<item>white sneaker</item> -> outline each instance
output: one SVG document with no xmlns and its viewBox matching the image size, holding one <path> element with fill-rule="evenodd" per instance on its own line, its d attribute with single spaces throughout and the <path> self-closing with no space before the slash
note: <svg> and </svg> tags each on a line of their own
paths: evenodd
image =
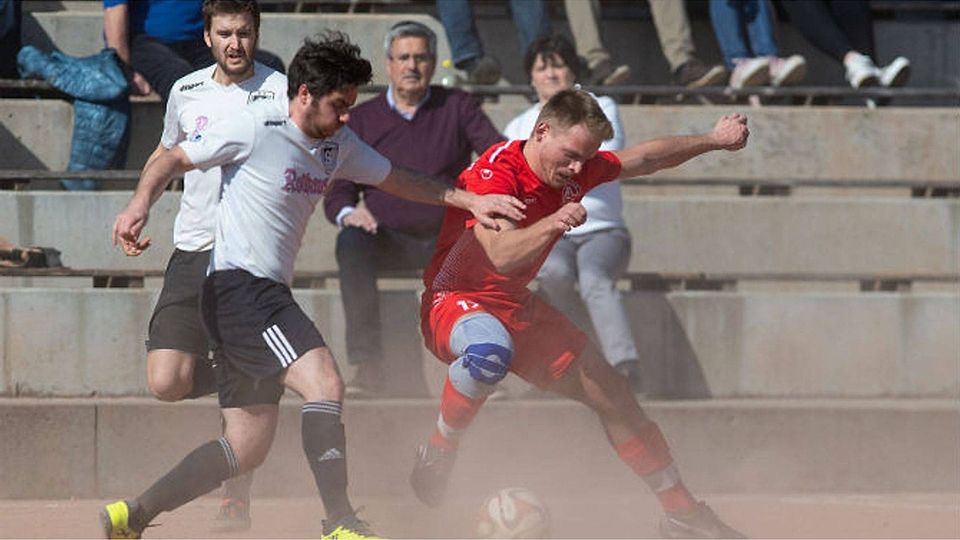
<svg viewBox="0 0 960 540">
<path fill-rule="evenodd" d="M 739 58 L 732 60 L 735 66 L 730 78 L 730 87 L 735 88 L 740 88 L 754 86 L 762 86 L 770 83 L 770 62 L 768 58 L 764 57 L 758 57 L 754 58 Z"/>
<path fill-rule="evenodd" d="M 905 85 L 910 77 L 911 69 L 910 62 L 907 58 L 900 56 L 895 59 L 888 65 L 880 69 L 879 81 L 882 86 L 887 87 L 897 87 Z"/>
<path fill-rule="evenodd" d="M 845 62 L 846 72 L 846 78 L 853 88 L 858 88 L 878 85 L 880 81 L 880 71 L 869 57 L 862 54 L 857 53 L 847 62 Z"/>
<path fill-rule="evenodd" d="M 800 55 L 793 55 L 787 58 L 769 57 L 769 67 L 771 83 L 774 86 L 783 86 L 800 82 L 806 76 L 806 65 L 805 58 Z"/>
</svg>

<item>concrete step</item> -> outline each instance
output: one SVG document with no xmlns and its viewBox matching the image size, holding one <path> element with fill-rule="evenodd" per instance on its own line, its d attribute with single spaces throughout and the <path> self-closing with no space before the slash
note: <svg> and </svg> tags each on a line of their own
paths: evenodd
<svg viewBox="0 0 960 540">
<path fill-rule="evenodd" d="M 960 408 L 956 401 L 904 400 L 851 401 L 847 400 L 710 400 L 705 401 L 645 403 L 646 411 L 663 427 L 688 486 L 697 493 L 844 492 L 960 492 Z M 13 399 L 0 402 L 0 498 L 27 499 L 86 497 L 110 498 L 136 495 L 195 446 L 220 435 L 219 413 L 212 398 L 172 405 L 141 399 L 106 400 L 102 399 L 54 400 Z M 451 481 L 450 498 L 479 497 L 507 484 L 526 486 L 549 498 L 575 492 L 581 497 L 645 494 L 645 487 L 611 452 L 594 415 L 581 405 L 559 400 L 493 402 L 486 405 L 466 437 Z M 407 482 L 415 445 L 427 438 L 436 420 L 437 404 L 434 400 L 348 401 L 345 411 L 352 492 L 363 497 L 387 497 L 406 502 L 412 498 Z M 316 490 L 301 453 L 299 400 L 284 400 L 272 453 L 254 480 L 254 496 L 311 496 Z"/>
<path fill-rule="evenodd" d="M 931 199 L 883 197 L 815 197 L 659 196 L 630 196 L 625 197 L 624 213 L 633 238 L 629 272 L 670 272 L 949 273 L 960 273 L 960 198 Z M 179 202 L 178 193 L 166 193 L 155 206 L 144 234 L 153 237 L 153 247 L 140 257 L 128 258 L 110 244 L 110 228 L 116 215 L 128 203 L 130 192 L 0 192 L 0 228 L 5 236 L 22 245 L 54 246 L 62 251 L 64 264 L 76 268 L 145 269 L 163 270 L 172 249 L 172 230 Z M 305 272 L 336 271 L 334 251 L 336 230 L 318 210 L 310 222 L 296 268 Z"/>
<path fill-rule="evenodd" d="M 653 396 L 701 398 L 710 397 L 915 397 L 960 398 L 960 291 L 936 293 L 832 293 L 684 291 L 667 293 L 635 292 L 626 294 L 626 307 L 643 365 L 644 391 Z M 146 394 L 144 340 L 157 289 L 60 289 L 20 288 L 0 290 L 0 396 L 125 396 Z M 391 395 L 439 395 L 446 367 L 422 348 L 419 328 L 417 291 L 397 290 L 382 293 L 383 345 Z M 323 334 L 348 381 L 355 368 L 346 362 L 342 307 L 339 291 L 296 289 L 293 296 Z M 511 378 L 506 388 L 513 394 L 523 393 L 526 384 Z"/>
<path fill-rule="evenodd" d="M 774 180 L 791 179 L 870 181 L 883 180 L 960 181 L 960 153 L 956 152 L 955 141 L 960 140 L 960 108 L 892 108 L 877 110 L 843 107 L 802 108 L 786 107 L 745 108 L 737 106 L 693 107 L 631 105 L 621 107 L 620 112 L 628 144 L 663 136 L 708 132 L 721 115 L 735 111 L 745 113 L 750 120 L 751 140 L 747 148 L 737 153 L 715 153 L 700 157 L 679 168 L 658 174 L 665 177 Z M 58 100 L 0 99 L 0 143 L 11 150 L 0 155 L 0 168 L 30 168 L 65 170 L 68 163 L 73 120 L 71 104 Z M 126 168 L 139 169 L 156 146 L 162 126 L 162 112 L 159 102 L 134 102 L 131 140 Z M 499 130 L 530 104 L 514 100 L 509 103 L 486 104 L 485 109 Z M 61 144 L 48 144 L 55 139 Z"/>
</svg>

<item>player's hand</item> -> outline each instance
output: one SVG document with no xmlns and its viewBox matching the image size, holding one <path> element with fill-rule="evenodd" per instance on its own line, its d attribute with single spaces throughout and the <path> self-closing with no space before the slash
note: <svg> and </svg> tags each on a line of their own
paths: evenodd
<svg viewBox="0 0 960 540">
<path fill-rule="evenodd" d="M 504 194 L 475 195 L 469 209 L 481 225 L 494 230 L 501 230 L 496 218 L 506 218 L 515 221 L 522 221 L 525 217 L 523 210 L 527 207 L 524 203 L 515 197 Z"/>
<path fill-rule="evenodd" d="M 354 227 L 362 229 L 370 234 L 377 234 L 378 221 L 368 209 L 362 207 L 358 207 L 343 217 L 341 222 L 344 227 Z"/>
<path fill-rule="evenodd" d="M 712 138 L 720 148 L 730 151 L 735 151 L 741 149 L 746 145 L 749 134 L 747 126 L 747 116 L 737 113 L 722 116 L 716 124 L 711 134 Z"/>
<path fill-rule="evenodd" d="M 148 212 L 128 207 L 116 217 L 115 221 L 112 228 L 112 239 L 114 247 L 119 245 L 125 254 L 129 256 L 138 256 L 151 245 L 151 237 L 146 237 L 140 240 L 139 235 L 147 223 Z"/>
<path fill-rule="evenodd" d="M 569 202 L 564 205 L 552 215 L 554 228 L 559 232 L 565 233 L 585 222 L 587 217 L 587 211 L 581 203 L 577 202 Z"/>
</svg>

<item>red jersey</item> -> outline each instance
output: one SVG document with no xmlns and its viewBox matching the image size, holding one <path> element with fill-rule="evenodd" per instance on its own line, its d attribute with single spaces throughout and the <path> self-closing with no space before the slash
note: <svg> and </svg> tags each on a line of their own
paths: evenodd
<svg viewBox="0 0 960 540">
<path fill-rule="evenodd" d="M 516 140 L 493 145 L 459 176 L 457 187 L 479 194 L 506 194 L 514 196 L 526 204 L 526 217 L 518 226 L 526 227 L 555 212 L 567 202 L 579 202 L 588 191 L 599 184 L 616 179 L 621 172 L 621 163 L 613 153 L 602 151 L 585 163 L 581 171 L 560 189 L 553 188 L 542 182 L 531 169 L 522 153 L 526 141 Z M 470 212 L 456 208 L 447 208 L 433 258 L 424 273 L 424 281 L 428 294 L 449 291 L 470 292 L 473 297 L 497 303 L 520 304 L 529 293 L 527 286 L 536 275 L 553 245 L 547 245 L 541 254 L 528 265 L 506 273 L 497 271 L 473 234 L 463 234 L 477 223 Z"/>
</svg>

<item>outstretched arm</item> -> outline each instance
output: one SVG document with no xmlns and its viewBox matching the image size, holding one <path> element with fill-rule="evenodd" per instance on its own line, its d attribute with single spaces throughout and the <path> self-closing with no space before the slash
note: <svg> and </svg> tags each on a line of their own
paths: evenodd
<svg viewBox="0 0 960 540">
<path fill-rule="evenodd" d="M 620 178 L 627 178 L 651 174 L 657 171 L 674 167 L 704 153 L 716 150 L 737 151 L 745 146 L 749 135 L 746 116 L 736 113 L 721 117 L 711 132 L 706 134 L 658 138 L 629 147 L 615 153 L 622 163 Z"/>
<path fill-rule="evenodd" d="M 114 245 L 120 245 L 125 253 L 130 256 L 137 256 L 150 246 L 151 240 L 148 236 L 140 240 L 139 236 L 147 222 L 150 209 L 174 177 L 194 168 L 184 151 L 178 146 L 168 150 L 160 151 L 152 155 L 142 173 L 134 194 L 125 209 L 116 217 L 112 230 L 112 240 Z"/>
<path fill-rule="evenodd" d="M 385 179 L 376 187 L 399 197 L 428 204 L 452 206 L 469 211 L 475 216 L 480 224 L 486 227 L 498 228 L 497 216 L 520 221 L 525 217 L 522 211 L 526 205 L 515 197 L 502 194 L 480 195 L 454 187 L 424 176 L 415 174 L 403 168 L 393 167 Z"/>
</svg>

